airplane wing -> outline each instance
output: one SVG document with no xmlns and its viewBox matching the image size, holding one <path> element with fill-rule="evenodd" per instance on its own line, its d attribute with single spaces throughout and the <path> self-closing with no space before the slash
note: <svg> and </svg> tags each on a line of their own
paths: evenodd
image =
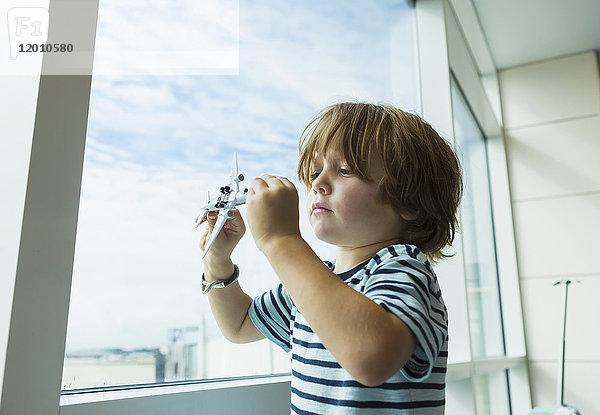
<svg viewBox="0 0 600 415">
<path fill-rule="evenodd" d="M 196 227 L 195 225 L 196 229 L 202 222 L 207 215 L 209 211 L 209 209 L 205 209 L 203 213 L 199 216 L 196 219 Z"/>
<path fill-rule="evenodd" d="M 205 247 L 202 257 L 203 260 L 214 241 L 217 237 L 223 227 L 225 223 L 228 218 L 228 211 L 226 208 L 220 210 L 218 217 L 212 232 L 210 238 Z"/>
<path fill-rule="evenodd" d="M 205 211 L 204 212 L 196 218 L 196 224 L 195 228 L 196 228 L 200 225 L 202 221 L 206 216 L 210 210 L 214 210 L 215 206 L 214 207 L 214 203 L 211 203 L 210 194 L 210 192 L 207 192 L 207 203 L 204 207 L 200 208 Z"/>
</svg>

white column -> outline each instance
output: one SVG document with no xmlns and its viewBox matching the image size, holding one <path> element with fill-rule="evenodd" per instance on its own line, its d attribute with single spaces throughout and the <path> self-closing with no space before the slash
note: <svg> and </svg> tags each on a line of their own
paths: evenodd
<svg viewBox="0 0 600 415">
<path fill-rule="evenodd" d="M 22 182 L 24 172 L 28 165 L 26 188 L 22 195 L 18 195 L 18 188 L 12 189 L 17 196 L 16 205 L 24 200 L 20 233 L 14 224 L 9 243 L 18 243 L 18 255 L 15 261 L 9 261 L 6 267 L 9 272 L 7 282 L 3 282 L 12 292 L 12 310 L 3 322 L 6 349 L 1 401 L 2 413 L 37 415 L 58 414 L 74 247 L 91 79 L 91 70 L 98 4 L 98 0 L 83 0 L 79 1 L 51 0 L 49 10 L 50 17 L 48 43 L 72 43 L 77 51 L 74 55 L 45 53 L 43 62 L 32 139 L 17 148 L 19 159 L 10 162 Z M 22 110 L 30 111 L 31 100 L 26 100 L 8 111 L 8 116 Z M 27 138 L 27 125 L 19 126 L 21 137 Z M 30 159 L 26 162 L 23 157 L 30 142 Z M 12 218 L 19 218 L 20 212 L 15 208 Z M 35 87 L 28 85 L 31 94 Z"/>
</svg>

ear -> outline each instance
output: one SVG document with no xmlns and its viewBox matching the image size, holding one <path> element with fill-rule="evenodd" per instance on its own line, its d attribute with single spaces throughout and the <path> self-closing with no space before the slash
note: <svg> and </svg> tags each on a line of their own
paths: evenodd
<svg viewBox="0 0 600 415">
<path fill-rule="evenodd" d="M 411 221 L 416 220 L 419 216 L 419 212 L 417 211 L 404 210 L 400 212 L 400 216 L 406 221 Z"/>
</svg>

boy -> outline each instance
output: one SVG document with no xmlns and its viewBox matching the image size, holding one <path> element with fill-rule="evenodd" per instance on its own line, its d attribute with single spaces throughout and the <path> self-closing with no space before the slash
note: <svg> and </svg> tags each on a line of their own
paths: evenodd
<svg viewBox="0 0 600 415">
<path fill-rule="evenodd" d="M 424 120 L 390 106 L 359 103 L 342 103 L 328 107 L 314 118 L 302 134 L 298 174 L 308 191 L 307 206 L 311 224 L 318 238 L 337 247 L 335 262 L 321 261 L 299 234 L 298 192 L 288 179 L 274 176 L 254 178 L 247 200 L 247 220 L 258 249 L 266 256 L 281 282 L 278 287 L 253 299 L 246 295 L 235 281 L 239 272 L 229 256 L 246 230 L 238 210 L 226 224 L 204 259 L 205 281 L 223 280 L 225 287 L 208 292 L 209 302 L 223 335 L 231 341 L 239 343 L 255 341 L 266 337 L 287 351 L 292 350 L 291 412 L 301 414 L 343 413 L 412 414 L 443 414 L 445 404 L 445 379 L 447 355 L 447 312 L 430 261 L 445 257 L 441 250 L 453 241 L 457 223 L 456 214 L 462 191 L 460 167 L 455 153 Z M 201 242 L 203 249 L 214 224 L 216 215 L 212 215 Z"/>
</svg>

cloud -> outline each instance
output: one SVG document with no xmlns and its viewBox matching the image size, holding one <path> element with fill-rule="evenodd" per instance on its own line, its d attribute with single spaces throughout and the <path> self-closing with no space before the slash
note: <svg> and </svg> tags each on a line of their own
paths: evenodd
<svg viewBox="0 0 600 415">
<path fill-rule="evenodd" d="M 106 0 L 100 5 L 99 12 L 94 69 L 96 74 L 127 75 L 200 73 L 237 73 L 238 61 L 239 26 L 239 7 L 238 0 L 222 0 L 217 2 L 209 0 L 188 1 L 184 0 L 130 0 L 124 6 L 122 2 Z"/>
</svg>

